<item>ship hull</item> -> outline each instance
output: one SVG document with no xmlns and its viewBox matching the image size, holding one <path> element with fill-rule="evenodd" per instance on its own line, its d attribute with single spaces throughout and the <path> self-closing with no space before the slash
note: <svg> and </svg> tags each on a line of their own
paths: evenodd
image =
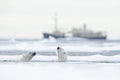
<svg viewBox="0 0 120 80">
<path fill-rule="evenodd" d="M 64 38 L 66 37 L 62 35 L 58 35 L 47 33 L 43 33 L 43 37 L 46 38 L 52 37 L 57 38 Z"/>
<path fill-rule="evenodd" d="M 56 38 L 56 39 L 61 38 L 66 38 L 67 36 L 62 35 L 58 35 L 47 33 L 43 33 L 43 37 L 45 38 L 49 38 L 50 36 Z M 101 39 L 105 40 L 107 37 L 106 36 L 102 36 L 90 37 L 80 37 L 79 35 L 78 39 L 79 38 L 92 39 Z M 72 37 L 74 38 L 73 35 Z"/>
</svg>

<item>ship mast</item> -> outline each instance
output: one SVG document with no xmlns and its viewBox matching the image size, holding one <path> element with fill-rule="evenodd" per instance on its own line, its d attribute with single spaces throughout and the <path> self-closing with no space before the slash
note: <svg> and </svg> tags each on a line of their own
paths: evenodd
<svg viewBox="0 0 120 80">
<path fill-rule="evenodd" d="M 87 29 L 87 28 L 86 24 L 83 24 L 83 30 L 86 31 Z"/>
<path fill-rule="evenodd" d="M 58 15 L 55 11 L 54 17 L 55 27 L 55 31 L 58 31 Z"/>
</svg>

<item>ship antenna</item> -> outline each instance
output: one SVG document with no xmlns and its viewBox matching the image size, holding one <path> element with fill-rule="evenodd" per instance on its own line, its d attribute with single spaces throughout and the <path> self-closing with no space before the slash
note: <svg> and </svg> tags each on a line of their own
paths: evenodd
<svg viewBox="0 0 120 80">
<path fill-rule="evenodd" d="M 55 25 L 55 31 L 58 31 L 58 15 L 55 11 L 54 17 Z"/>
<path fill-rule="evenodd" d="M 85 32 L 87 28 L 86 24 L 83 24 L 83 28 Z"/>
</svg>

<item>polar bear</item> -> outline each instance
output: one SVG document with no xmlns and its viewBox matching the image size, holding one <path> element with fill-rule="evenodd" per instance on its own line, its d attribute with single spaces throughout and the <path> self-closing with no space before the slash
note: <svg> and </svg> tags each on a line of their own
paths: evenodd
<svg viewBox="0 0 120 80">
<path fill-rule="evenodd" d="M 27 53 L 23 54 L 21 58 L 20 59 L 21 62 L 26 62 L 31 60 L 36 54 L 36 52 L 29 52 L 31 53 Z"/>
<path fill-rule="evenodd" d="M 60 47 L 57 47 L 57 52 L 56 52 L 58 57 L 58 61 L 63 62 L 67 61 L 67 55 L 64 49 Z"/>
</svg>

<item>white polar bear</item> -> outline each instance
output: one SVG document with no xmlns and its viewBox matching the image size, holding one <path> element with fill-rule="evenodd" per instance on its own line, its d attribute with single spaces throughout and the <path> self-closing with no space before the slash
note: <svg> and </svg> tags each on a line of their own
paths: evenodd
<svg viewBox="0 0 120 80">
<path fill-rule="evenodd" d="M 67 61 L 67 55 L 64 49 L 60 47 L 57 47 L 57 52 L 56 52 L 58 57 L 58 61 L 64 62 Z"/>
<path fill-rule="evenodd" d="M 21 58 L 20 59 L 21 62 L 26 62 L 31 60 L 36 54 L 36 52 L 31 52 L 33 53 L 27 53 L 23 54 Z"/>
</svg>

